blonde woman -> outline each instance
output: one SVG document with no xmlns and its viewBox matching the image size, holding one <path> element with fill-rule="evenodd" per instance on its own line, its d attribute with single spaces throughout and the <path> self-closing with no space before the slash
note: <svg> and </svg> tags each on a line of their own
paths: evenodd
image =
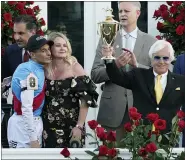
<svg viewBox="0 0 185 160">
<path fill-rule="evenodd" d="M 49 148 L 56 148 L 71 147 L 70 142 L 71 138 L 76 140 L 80 142 L 80 146 L 75 147 L 83 147 L 84 142 L 85 138 L 84 133 L 84 124 L 88 110 L 88 107 L 97 107 L 96 102 L 98 95 L 96 91 L 95 92 L 96 87 L 89 77 L 86 75 L 84 70 L 80 64 L 78 63 L 76 58 L 72 56 L 72 50 L 69 41 L 66 36 L 58 32 L 52 32 L 48 37 L 49 40 L 53 40 L 54 44 L 51 49 L 52 58 L 52 62 L 45 68 L 46 84 L 46 95 L 45 108 L 43 112 L 43 120 L 44 126 L 43 137 L 44 147 Z"/>
</svg>

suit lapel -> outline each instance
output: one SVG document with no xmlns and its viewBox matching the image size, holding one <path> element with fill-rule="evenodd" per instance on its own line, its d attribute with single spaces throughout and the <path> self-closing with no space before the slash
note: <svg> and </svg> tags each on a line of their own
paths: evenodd
<svg viewBox="0 0 185 160">
<path fill-rule="evenodd" d="M 150 95 L 152 101 L 156 104 L 156 101 L 154 87 L 154 79 L 153 68 L 151 68 L 148 70 L 148 74 L 146 76 L 146 83 L 149 91 L 149 95 Z"/>
<path fill-rule="evenodd" d="M 138 60 L 138 58 L 139 56 L 143 46 L 144 45 L 143 34 L 140 30 L 138 30 L 137 35 L 137 37 L 133 52 L 135 55 Z"/>
<path fill-rule="evenodd" d="M 161 103 L 167 98 L 169 93 L 171 92 L 173 88 L 173 84 L 175 84 L 173 82 L 175 79 L 171 73 L 172 72 L 168 71 L 167 79 L 167 83 L 163 94 L 162 98 L 160 102 Z"/>
</svg>

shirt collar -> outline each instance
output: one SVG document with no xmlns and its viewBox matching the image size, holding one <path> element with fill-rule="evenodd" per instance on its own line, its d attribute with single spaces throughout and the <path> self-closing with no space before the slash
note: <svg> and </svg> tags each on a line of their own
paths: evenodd
<svg viewBox="0 0 185 160">
<path fill-rule="evenodd" d="M 29 62 L 33 64 L 34 65 L 38 66 L 39 68 L 43 68 L 45 66 L 41 64 L 40 64 L 37 62 L 31 59 L 29 59 Z"/>
<path fill-rule="evenodd" d="M 167 77 L 168 71 L 160 76 L 162 76 L 162 79 L 163 77 Z M 154 75 L 156 78 L 158 74 L 153 70 Z"/>
<path fill-rule="evenodd" d="M 130 34 L 130 36 L 134 37 L 132 38 L 137 38 L 137 34 L 138 28 L 137 26 L 132 32 L 128 33 L 122 28 L 122 35 L 124 36 L 128 34 Z"/>
</svg>

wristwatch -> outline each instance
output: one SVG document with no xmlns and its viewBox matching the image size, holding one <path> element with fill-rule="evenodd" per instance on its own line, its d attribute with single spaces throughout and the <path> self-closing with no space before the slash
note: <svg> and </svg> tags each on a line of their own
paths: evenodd
<svg viewBox="0 0 185 160">
<path fill-rule="evenodd" d="M 83 131 L 83 127 L 81 127 L 81 126 L 77 124 L 75 127 L 79 128 L 82 132 Z"/>
</svg>

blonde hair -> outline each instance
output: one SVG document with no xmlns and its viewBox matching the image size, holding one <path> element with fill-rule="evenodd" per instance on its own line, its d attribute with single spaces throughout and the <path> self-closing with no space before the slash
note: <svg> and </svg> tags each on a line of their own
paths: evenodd
<svg viewBox="0 0 185 160">
<path fill-rule="evenodd" d="M 75 64 L 76 62 L 77 64 L 77 59 L 73 56 L 72 55 L 72 50 L 71 45 L 68 39 L 65 35 L 60 32 L 51 32 L 48 36 L 48 40 L 50 40 L 54 42 L 54 40 L 58 37 L 60 37 L 66 41 L 67 47 L 67 55 L 63 60 L 71 66 Z M 53 74 L 52 69 L 52 62 L 44 68 L 46 69 L 46 70 L 49 76 L 52 74 Z"/>
</svg>

